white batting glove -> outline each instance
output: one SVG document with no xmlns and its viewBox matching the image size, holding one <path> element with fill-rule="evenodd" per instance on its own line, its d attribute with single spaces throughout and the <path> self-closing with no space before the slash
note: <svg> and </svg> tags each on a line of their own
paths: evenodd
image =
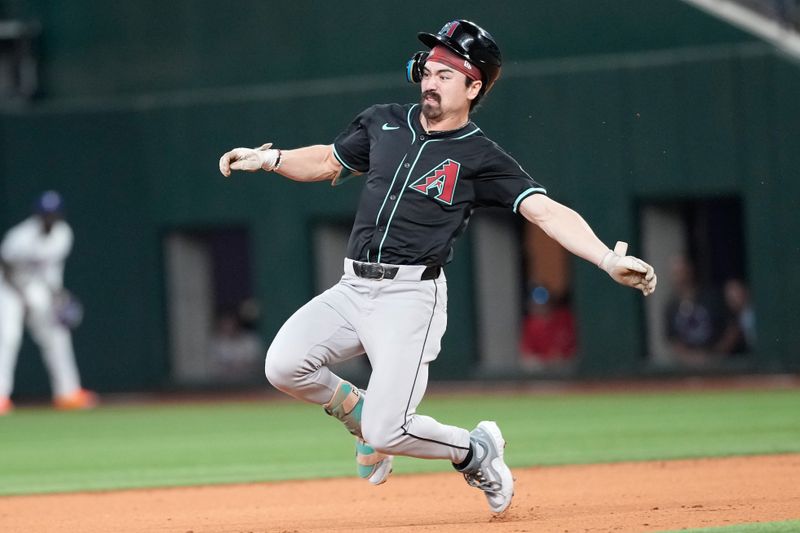
<svg viewBox="0 0 800 533">
<path fill-rule="evenodd" d="M 607 272 L 613 280 L 619 283 L 642 291 L 646 297 L 654 292 L 657 282 L 657 277 L 652 266 L 635 257 L 626 255 L 628 245 L 624 242 L 618 241 L 613 251 L 609 250 L 600 262 L 598 266 Z"/>
<path fill-rule="evenodd" d="M 280 150 L 271 148 L 272 143 L 267 143 L 258 148 L 253 149 L 247 148 L 236 148 L 224 154 L 219 161 L 219 167 L 220 171 L 224 176 L 229 177 L 232 170 L 242 170 L 252 172 L 263 169 L 267 171 L 271 171 L 277 168 L 280 162 Z"/>
</svg>

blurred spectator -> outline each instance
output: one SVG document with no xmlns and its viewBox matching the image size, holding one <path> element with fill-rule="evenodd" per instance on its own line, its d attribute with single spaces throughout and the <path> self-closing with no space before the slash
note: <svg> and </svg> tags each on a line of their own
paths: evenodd
<svg viewBox="0 0 800 533">
<path fill-rule="evenodd" d="M 728 314 L 726 324 L 720 339 L 715 348 L 718 352 L 726 354 L 742 354 L 751 352 L 755 344 L 755 315 L 750 303 L 749 290 L 741 280 L 731 279 L 726 282 L 723 288 L 724 298 Z"/>
<path fill-rule="evenodd" d="M 13 388 L 14 371 L 23 334 L 23 326 L 26 322 L 33 339 L 38 344 L 50 378 L 55 407 L 61 409 L 87 409 L 95 406 L 97 402 L 96 394 L 81 388 L 69 327 L 76 325 L 83 313 L 75 299 L 69 297 L 63 286 L 64 263 L 71 250 L 73 239 L 72 229 L 62 217 L 62 198 L 56 191 L 46 191 L 36 201 L 34 214 L 9 230 L 0 244 L 0 372 L 0 415 L 10 412 L 13 406 L 9 397 Z"/>
<path fill-rule="evenodd" d="M 520 342 L 521 365 L 525 368 L 531 370 L 543 370 L 560 368 L 573 357 L 576 350 L 576 334 L 574 317 L 565 298 L 554 298 L 544 286 L 538 286 L 531 291 L 528 299 L 527 312 L 522 325 L 522 332 Z"/>
<path fill-rule="evenodd" d="M 216 323 L 215 330 L 210 339 L 209 344 L 210 362 L 215 376 L 224 380 L 239 381 L 248 381 L 256 377 L 261 378 L 263 374 L 263 363 L 265 351 L 259 337 L 251 331 L 244 328 L 238 315 L 231 311 L 226 311 L 219 314 Z"/>
<path fill-rule="evenodd" d="M 244 329 L 251 331 L 256 331 L 261 315 L 261 308 L 257 299 L 251 297 L 244 300 L 239 304 L 237 314 L 239 322 Z"/>
<path fill-rule="evenodd" d="M 776 4 L 776 10 L 782 24 L 786 27 L 795 31 L 800 31 L 800 0 L 775 0 Z"/>
<path fill-rule="evenodd" d="M 670 269 L 673 292 L 666 307 L 666 335 L 671 347 L 676 361 L 691 366 L 703 366 L 716 360 L 713 354 L 722 334 L 724 315 L 720 299 L 711 288 L 700 286 L 696 279 L 693 265 L 688 259 L 682 256 L 672 258 Z"/>
</svg>

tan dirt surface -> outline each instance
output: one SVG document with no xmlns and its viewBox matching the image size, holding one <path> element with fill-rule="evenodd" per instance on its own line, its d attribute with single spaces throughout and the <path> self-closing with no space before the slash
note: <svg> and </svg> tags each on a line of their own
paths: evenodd
<svg viewBox="0 0 800 533">
<path fill-rule="evenodd" d="M 448 532 L 541 532 L 554 533 L 639 532 L 794 519 L 800 519 L 800 454 L 783 455 L 515 469 L 516 494 L 510 509 L 500 516 L 491 516 L 482 493 L 466 485 L 456 473 L 393 476 L 385 485 L 376 488 L 356 478 L 161 489 L 6 497 L 0 498 L 0 530 L 4 533 L 60 532 L 101 533 L 153 532 L 202 533 L 367 531 L 372 532 L 437 531 Z"/>
</svg>

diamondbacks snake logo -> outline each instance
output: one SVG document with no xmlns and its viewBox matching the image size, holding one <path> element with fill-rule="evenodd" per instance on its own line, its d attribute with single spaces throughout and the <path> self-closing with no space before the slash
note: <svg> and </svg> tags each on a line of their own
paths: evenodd
<svg viewBox="0 0 800 533">
<path fill-rule="evenodd" d="M 452 205 L 456 185 L 461 164 L 451 159 L 447 159 L 438 165 L 431 171 L 413 183 L 409 185 L 410 188 L 445 204 Z"/>
</svg>

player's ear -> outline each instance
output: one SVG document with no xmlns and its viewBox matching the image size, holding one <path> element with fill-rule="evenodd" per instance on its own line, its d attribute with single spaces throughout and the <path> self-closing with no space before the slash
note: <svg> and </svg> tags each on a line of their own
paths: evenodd
<svg viewBox="0 0 800 533">
<path fill-rule="evenodd" d="M 475 80 L 469 85 L 467 89 L 467 96 L 469 100 L 474 100 L 478 96 L 483 85 L 483 82 L 479 80 Z"/>
</svg>

